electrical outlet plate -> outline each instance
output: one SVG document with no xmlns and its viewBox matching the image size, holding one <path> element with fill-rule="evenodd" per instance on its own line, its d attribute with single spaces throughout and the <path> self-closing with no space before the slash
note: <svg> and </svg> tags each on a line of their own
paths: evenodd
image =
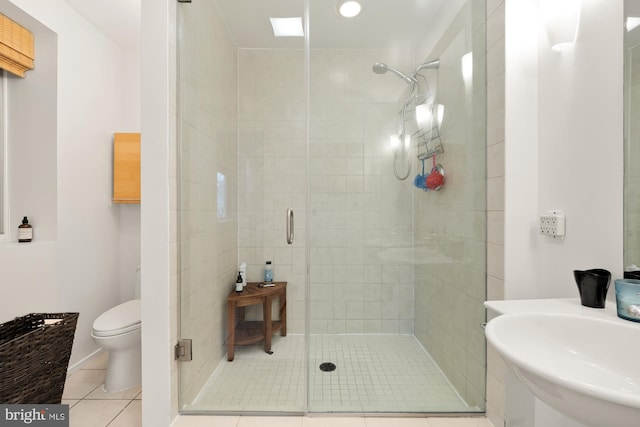
<svg viewBox="0 0 640 427">
<path fill-rule="evenodd" d="M 563 239 L 565 234 L 565 217 L 562 211 L 555 210 L 553 211 L 549 211 L 547 215 L 541 215 L 539 219 L 540 229 L 540 233 L 554 238 L 558 238 Z"/>
</svg>

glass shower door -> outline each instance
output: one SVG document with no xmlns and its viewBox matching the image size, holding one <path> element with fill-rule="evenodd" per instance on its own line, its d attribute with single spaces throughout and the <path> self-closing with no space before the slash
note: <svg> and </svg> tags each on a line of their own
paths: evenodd
<svg viewBox="0 0 640 427">
<path fill-rule="evenodd" d="M 310 339 L 309 362 L 309 412 L 385 412 L 389 413 L 478 412 L 484 411 L 484 319 L 486 238 L 485 163 L 484 1 L 467 1 L 451 22 L 433 24 L 437 10 L 415 2 L 396 2 L 392 13 L 384 8 L 385 2 L 367 1 L 360 17 L 343 19 L 325 0 L 310 0 L 309 129 L 309 319 Z"/>
<path fill-rule="evenodd" d="M 257 413 L 262 412 L 303 413 L 306 403 L 305 291 L 306 275 L 306 164 L 304 57 L 304 38 L 274 38 L 268 17 L 303 16 L 304 3 L 300 0 L 267 3 L 257 0 L 203 0 L 179 4 L 178 59 L 179 64 L 178 189 L 179 335 L 192 341 L 193 359 L 179 364 L 180 406 L 183 412 Z M 254 288 L 266 296 L 261 300 L 247 288 L 237 295 L 234 288 L 240 264 L 245 263 L 247 282 L 262 282 L 265 261 L 272 261 L 275 282 L 286 282 L 286 337 L 283 328 L 273 336 L 270 349 L 266 348 L 263 333 L 263 303 L 271 294 L 268 288 Z M 286 239 L 287 209 L 292 209 L 295 216 L 295 241 L 289 245 Z M 233 361 L 228 351 L 231 328 L 235 330 L 234 343 L 253 343 L 245 346 L 233 345 Z M 278 298 L 273 296 L 272 319 L 281 321 Z M 227 300 L 235 297 L 238 308 L 230 308 Z M 240 324 L 254 329 L 241 329 Z"/>
<path fill-rule="evenodd" d="M 178 365 L 181 412 L 222 413 L 386 412 L 391 413 L 480 412 L 484 410 L 485 352 L 483 332 L 486 266 L 486 182 L 484 1 L 468 0 L 449 23 L 435 23 L 438 10 L 412 1 L 368 0 L 362 15 L 352 19 L 338 17 L 334 3 L 323 0 L 201 0 L 178 5 L 178 144 L 176 148 L 178 209 L 176 229 L 179 337 L 192 340 L 193 359 Z M 229 316 L 229 304 L 240 265 L 245 262 L 248 282 L 261 283 L 265 263 L 271 260 L 275 282 L 286 282 L 286 336 L 276 333 L 268 350 L 262 340 L 247 346 L 234 346 L 234 360 L 228 361 L 228 334 L 238 321 L 258 322 L 265 318 L 261 299 Z M 273 37 L 269 17 L 299 17 L 306 36 Z M 288 209 L 295 214 L 295 240 L 287 243 Z M 275 297 L 271 317 L 282 321 Z M 384 10 L 392 2 L 393 13 Z"/>
</svg>

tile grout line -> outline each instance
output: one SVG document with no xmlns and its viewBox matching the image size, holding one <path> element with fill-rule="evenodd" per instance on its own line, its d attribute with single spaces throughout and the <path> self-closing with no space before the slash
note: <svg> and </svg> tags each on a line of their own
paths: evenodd
<svg viewBox="0 0 640 427">
<path fill-rule="evenodd" d="M 134 399 L 131 399 L 120 411 L 104 426 L 106 427 L 110 426 L 126 409 L 127 408 L 131 405 Z"/>
<path fill-rule="evenodd" d="M 91 371 L 103 371 L 103 376 L 99 384 L 92 388 L 80 398 L 67 398 L 62 400 L 73 401 L 76 403 L 69 405 L 71 419 L 71 409 L 75 407 L 82 402 L 111 402 L 122 401 L 127 403 L 103 425 L 98 427 L 107 427 L 113 424 L 132 404 L 136 400 L 142 400 L 142 389 L 129 398 L 109 399 L 99 398 L 101 397 L 99 393 L 95 394 L 97 398 L 88 398 L 100 388 L 100 393 L 104 393 L 101 388 L 104 384 L 104 375 L 106 372 L 106 368 L 81 368 L 67 377 L 66 381 L 68 381 L 72 376 L 84 371 L 84 372 Z M 141 425 L 141 419 L 139 425 L 129 427 L 137 427 Z"/>
</svg>

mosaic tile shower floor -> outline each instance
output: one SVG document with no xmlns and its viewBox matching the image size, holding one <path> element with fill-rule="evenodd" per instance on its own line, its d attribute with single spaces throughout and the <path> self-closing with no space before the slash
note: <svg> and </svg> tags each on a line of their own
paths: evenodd
<svg viewBox="0 0 640 427">
<path fill-rule="evenodd" d="M 420 413 L 451 412 L 477 412 L 476 408 L 469 407 L 456 392 L 440 369 L 412 335 L 313 335 L 311 339 L 311 362 L 309 412 Z M 266 354 L 259 345 L 237 348 L 234 362 L 222 361 L 194 403 L 185 410 L 204 410 L 256 412 L 303 412 L 305 401 L 305 343 L 303 335 L 290 335 L 286 337 L 275 336 L 272 347 L 273 355 Z M 336 370 L 329 372 L 320 371 L 319 364 L 329 361 L 337 366 Z"/>
</svg>

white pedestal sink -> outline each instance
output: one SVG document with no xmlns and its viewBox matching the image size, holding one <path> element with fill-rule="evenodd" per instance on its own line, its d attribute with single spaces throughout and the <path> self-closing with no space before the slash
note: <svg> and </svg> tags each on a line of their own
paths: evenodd
<svg viewBox="0 0 640 427">
<path fill-rule="evenodd" d="M 627 427 L 640 425 L 640 324 L 620 322 L 573 315 L 541 313 L 518 313 L 502 315 L 490 321 L 486 328 L 487 339 L 494 346 L 517 377 L 540 399 L 550 406 L 588 426 L 601 427 Z"/>
</svg>

